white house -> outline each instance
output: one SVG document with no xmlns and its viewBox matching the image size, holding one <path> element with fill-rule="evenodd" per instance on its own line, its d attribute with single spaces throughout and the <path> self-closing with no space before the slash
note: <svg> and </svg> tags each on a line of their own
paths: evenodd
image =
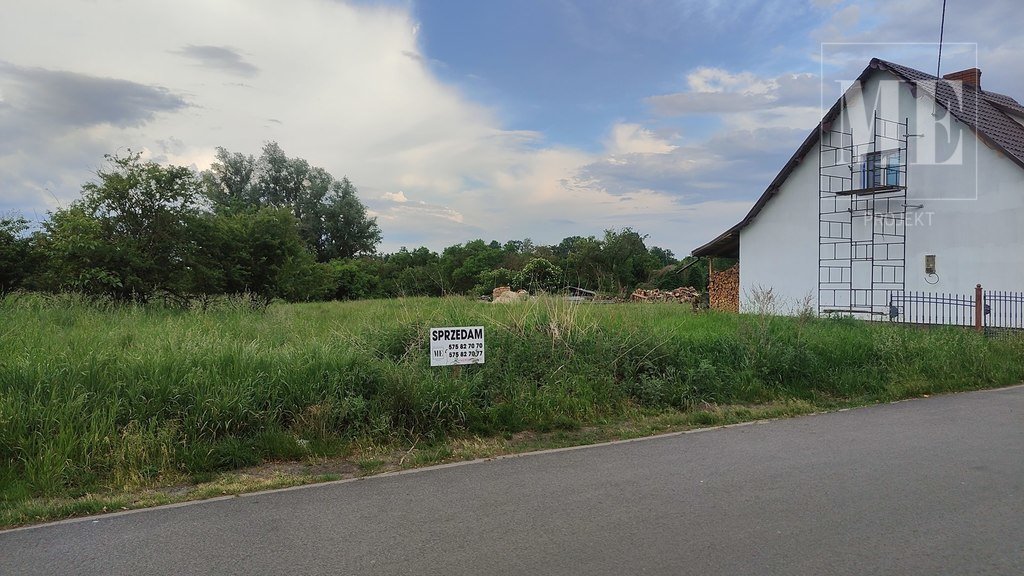
<svg viewBox="0 0 1024 576">
<path fill-rule="evenodd" d="M 768 289 L 791 309 L 807 299 L 819 313 L 838 312 L 864 316 L 890 314 L 895 296 L 915 291 L 972 295 L 978 283 L 987 289 L 1024 291 L 1024 108 L 1013 98 L 981 89 L 981 70 L 971 69 L 939 77 L 874 58 L 797 150 L 740 223 L 691 253 L 695 256 L 739 258 L 741 311 L 751 309 L 750 295 Z"/>
</svg>

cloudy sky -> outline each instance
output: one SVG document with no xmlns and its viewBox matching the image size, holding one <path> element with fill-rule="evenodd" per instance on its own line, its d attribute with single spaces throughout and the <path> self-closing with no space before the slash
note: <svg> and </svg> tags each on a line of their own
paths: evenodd
<svg viewBox="0 0 1024 576">
<path fill-rule="evenodd" d="M 600 235 L 605 228 L 629 226 L 650 235 L 651 241 L 682 256 L 739 220 L 820 117 L 823 78 L 854 78 L 873 55 L 933 72 L 942 0 L 859 1 L 508 0 L 353 1 L 328 0 L 5 0 L 0 27 L 0 214 L 18 212 L 34 220 L 73 200 L 108 154 L 141 149 L 154 161 L 207 168 L 217 146 L 255 155 L 266 141 L 277 141 L 286 151 L 352 180 L 384 232 L 383 251 L 425 245 L 435 249 L 476 238 L 554 243 L 569 235 Z M 944 53 L 943 72 L 980 65 L 985 88 L 1024 98 L 1024 78 L 1018 65 L 1024 44 L 1015 1 L 949 0 L 945 39 L 951 43 Z M 826 100 L 837 95 L 825 81 Z"/>
</svg>

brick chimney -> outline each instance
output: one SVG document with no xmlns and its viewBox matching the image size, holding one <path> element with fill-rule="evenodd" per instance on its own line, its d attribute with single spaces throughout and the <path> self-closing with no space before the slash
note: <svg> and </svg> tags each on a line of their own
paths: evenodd
<svg viewBox="0 0 1024 576">
<path fill-rule="evenodd" d="M 953 81 L 959 81 L 966 85 L 977 87 L 979 90 L 981 87 L 981 79 L 982 71 L 977 68 L 969 68 L 969 69 L 958 71 L 943 75 L 943 79 Z"/>
</svg>

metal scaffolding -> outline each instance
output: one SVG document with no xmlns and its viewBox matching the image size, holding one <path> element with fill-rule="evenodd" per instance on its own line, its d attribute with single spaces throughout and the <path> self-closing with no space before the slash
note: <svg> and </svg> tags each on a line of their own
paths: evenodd
<svg viewBox="0 0 1024 576">
<path fill-rule="evenodd" d="M 908 119 L 901 122 L 880 118 L 876 110 L 870 137 L 867 141 L 858 143 L 856 139 L 859 135 L 849 132 L 822 129 L 819 148 L 819 249 L 818 312 L 871 316 L 888 314 L 888 293 L 894 290 L 904 291 L 906 246 Z"/>
</svg>

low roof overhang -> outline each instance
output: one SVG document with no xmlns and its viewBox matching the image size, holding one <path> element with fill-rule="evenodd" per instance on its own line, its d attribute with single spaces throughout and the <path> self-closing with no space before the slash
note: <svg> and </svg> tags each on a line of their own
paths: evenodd
<svg viewBox="0 0 1024 576">
<path fill-rule="evenodd" d="M 696 257 L 739 258 L 739 239 L 741 226 L 737 225 L 722 234 L 710 242 L 695 249 L 691 254 Z"/>
</svg>

